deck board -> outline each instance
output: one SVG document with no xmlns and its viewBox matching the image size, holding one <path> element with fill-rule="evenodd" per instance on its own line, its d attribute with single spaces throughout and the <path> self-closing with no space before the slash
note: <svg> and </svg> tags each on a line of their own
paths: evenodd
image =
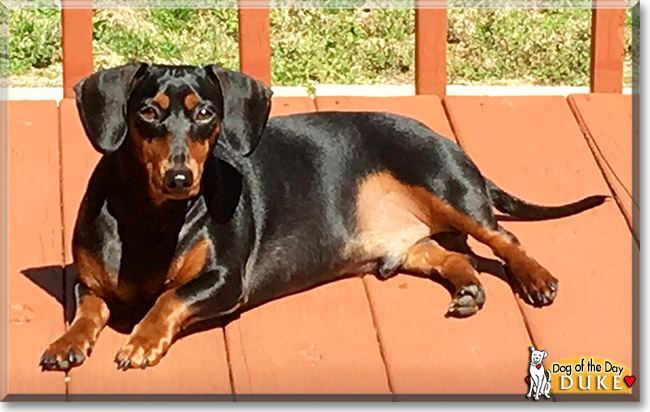
<svg viewBox="0 0 650 412">
<path fill-rule="evenodd" d="M 114 355 L 128 337 L 107 327 L 98 340 L 92 355 L 82 366 L 71 371 L 70 376 L 69 391 L 71 395 L 90 394 L 227 394 L 231 392 L 223 329 L 219 328 L 185 337 L 174 344 L 164 359 L 156 367 L 145 370 L 130 370 L 126 372 L 116 370 L 113 360 Z M 70 251 L 71 235 L 80 202 L 87 185 L 88 179 L 100 155 L 92 149 L 81 126 L 74 101 L 70 99 L 63 99 L 60 105 L 62 136 L 62 164 L 66 259 L 66 264 L 71 262 Z"/>
<path fill-rule="evenodd" d="M 640 216 L 638 199 L 633 200 L 632 143 L 632 95 L 606 93 L 608 94 L 572 95 L 568 97 L 569 104 L 593 153 L 625 216 L 637 240 L 640 238 L 640 230 L 638 221 L 633 223 L 633 215 Z"/>
<path fill-rule="evenodd" d="M 525 249 L 560 280 L 559 295 L 551 306 L 539 310 L 518 300 L 527 320 L 535 345 L 549 353 L 548 363 L 572 356 L 603 356 L 632 366 L 632 238 L 622 215 L 614 202 L 608 202 L 598 208 L 567 218 L 544 222 L 508 223 L 503 225 L 518 236 Z M 561 97 L 449 97 L 445 101 L 452 125 L 462 145 L 486 175 L 507 191 L 532 202 L 543 204 L 560 204 L 593 194 L 608 194 L 609 190 L 565 99 Z"/>
<path fill-rule="evenodd" d="M 390 392 L 367 299 L 361 279 L 352 278 L 335 282 L 271 302 L 242 314 L 240 318 L 230 323 L 226 330 L 234 387 L 238 399 L 245 400 L 247 394 L 319 394 L 340 393 L 363 394 L 384 394 Z M 316 110 L 312 99 L 306 97 L 274 98 L 272 116 Z"/>
<path fill-rule="evenodd" d="M 248 394 L 384 394 L 389 393 L 385 371 L 362 282 L 358 277 L 334 282 L 271 302 L 242 314 L 241 318 L 230 323 L 226 328 L 235 391 L 239 400 L 246 400 Z"/>
<path fill-rule="evenodd" d="M 523 365 L 527 363 L 529 340 L 518 308 L 509 286 L 501 280 L 490 275 L 481 275 L 480 278 L 485 287 L 487 296 L 485 305 L 479 313 L 467 319 L 444 318 L 451 297 L 442 286 L 429 280 L 405 275 L 399 275 L 383 282 L 370 275 L 364 278 L 375 317 L 393 391 L 399 394 L 425 393 L 438 394 L 465 393 L 520 393 L 526 390 Z M 448 138 L 454 137 L 439 98 L 435 96 L 374 98 L 365 97 L 317 97 L 315 101 L 319 110 L 381 110 L 414 117 Z"/>
<path fill-rule="evenodd" d="M 63 295 L 60 193 L 59 178 L 58 124 L 56 102 L 52 101 L 26 102 L 22 101 L 8 102 L 8 300 L 8 393 L 12 395 L 23 394 L 65 394 L 64 373 L 42 372 L 38 365 L 40 357 L 50 342 L 63 333 L 65 329 L 62 306 L 51 294 L 58 295 L 60 300 Z M 24 274 L 23 270 L 29 270 L 33 281 Z"/>
</svg>

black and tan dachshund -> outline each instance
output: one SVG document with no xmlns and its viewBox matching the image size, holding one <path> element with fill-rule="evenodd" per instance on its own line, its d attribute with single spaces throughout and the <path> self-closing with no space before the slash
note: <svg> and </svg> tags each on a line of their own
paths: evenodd
<svg viewBox="0 0 650 412">
<path fill-rule="evenodd" d="M 215 66 L 200 67 L 133 64 L 94 73 L 75 86 L 81 120 L 92 145 L 103 155 L 90 180 L 78 214 L 73 240 L 73 256 L 79 274 L 75 286 L 76 316 L 68 331 L 49 346 L 39 362 L 44 370 L 67 370 L 83 363 L 105 325 L 127 314 L 137 320 L 124 329 L 131 332 L 113 360 L 120 369 L 156 366 L 177 336 L 199 322 L 231 316 L 272 299 L 353 274 L 374 273 L 382 279 L 399 272 L 438 279 L 450 289 L 452 297 L 448 315 L 464 317 L 477 313 L 486 298 L 470 255 L 442 240 L 456 237 L 463 245 L 468 234 L 491 248 L 509 270 L 513 286 L 532 306 L 550 305 L 558 290 L 558 281 L 525 251 L 514 235 L 499 226 L 492 207 L 509 216 L 526 220 L 550 219 L 572 215 L 603 203 L 605 196 L 593 196 L 568 205 L 553 207 L 533 206 L 506 193 L 482 175 L 461 148 L 413 119 L 386 113 L 351 113 L 325 112 L 269 118 L 271 91 L 263 84 L 247 76 Z"/>
</svg>

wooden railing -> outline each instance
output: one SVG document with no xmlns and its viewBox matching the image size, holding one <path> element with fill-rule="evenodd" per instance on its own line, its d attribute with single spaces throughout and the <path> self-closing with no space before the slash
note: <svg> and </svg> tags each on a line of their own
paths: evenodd
<svg viewBox="0 0 650 412">
<path fill-rule="evenodd" d="M 621 0 L 621 9 L 603 9 L 595 8 L 592 13 L 591 72 L 590 91 L 600 93 L 618 93 L 622 92 L 624 49 L 624 2 Z M 447 11 L 443 9 L 422 9 L 415 10 L 415 88 L 417 94 L 433 94 L 441 96 L 445 95 L 446 85 L 446 57 Z M 269 8 L 262 8 L 267 4 L 267 0 L 246 0 L 243 7 L 239 9 L 239 50 L 241 71 L 271 84 L 271 57 Z M 92 9 L 71 9 L 63 8 L 62 13 L 63 83 L 65 97 L 73 97 L 72 88 L 77 81 L 92 71 L 93 66 L 92 43 Z"/>
</svg>

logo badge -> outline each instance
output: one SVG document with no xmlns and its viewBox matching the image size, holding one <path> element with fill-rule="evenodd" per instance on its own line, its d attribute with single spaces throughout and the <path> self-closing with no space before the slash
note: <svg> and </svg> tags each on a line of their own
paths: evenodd
<svg viewBox="0 0 650 412">
<path fill-rule="evenodd" d="M 531 397 L 535 400 L 539 400 L 541 394 L 548 399 L 550 399 L 551 382 L 552 375 L 550 370 L 544 368 L 542 360 L 548 356 L 547 352 L 543 350 L 538 350 L 532 345 L 529 350 L 531 351 L 528 372 L 529 373 L 525 380 L 529 385 L 529 390 L 526 396 L 529 398 Z"/>
<path fill-rule="evenodd" d="M 612 359 L 590 356 L 586 356 L 567 358 L 550 363 L 549 370 L 545 368 L 544 361 L 548 356 L 548 352 L 529 346 L 530 353 L 527 376 L 524 377 L 528 387 L 527 397 L 538 401 L 542 396 L 550 400 L 550 393 L 557 394 L 631 394 L 631 390 L 637 379 L 625 365 Z"/>
</svg>

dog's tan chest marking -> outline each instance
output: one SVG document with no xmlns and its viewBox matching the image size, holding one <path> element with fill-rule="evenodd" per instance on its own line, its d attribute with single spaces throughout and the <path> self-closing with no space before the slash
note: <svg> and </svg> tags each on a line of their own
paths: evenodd
<svg viewBox="0 0 650 412">
<path fill-rule="evenodd" d="M 134 287 L 119 281 L 117 274 L 110 273 L 103 262 L 96 258 L 88 251 L 82 248 L 77 247 L 75 250 L 75 261 L 81 282 L 91 289 L 96 295 L 102 298 L 117 298 L 124 301 L 129 301 L 134 298 L 136 291 Z"/>
<path fill-rule="evenodd" d="M 167 276 L 165 283 L 167 288 L 174 288 L 182 285 L 190 281 L 200 274 L 205 265 L 210 253 L 209 243 L 206 239 L 201 239 L 193 245 L 193 247 L 173 261 Z"/>
<path fill-rule="evenodd" d="M 117 298 L 123 301 L 132 301 L 138 293 L 150 294 L 157 294 L 164 290 L 178 287 L 190 281 L 200 274 L 205 266 L 210 254 L 209 242 L 205 239 L 200 239 L 191 248 L 172 261 L 168 271 L 155 275 L 145 282 L 131 284 L 120 280 L 118 274 L 110 273 L 104 264 L 84 248 L 76 248 L 75 258 L 80 280 L 98 296 L 105 298 Z"/>
</svg>

